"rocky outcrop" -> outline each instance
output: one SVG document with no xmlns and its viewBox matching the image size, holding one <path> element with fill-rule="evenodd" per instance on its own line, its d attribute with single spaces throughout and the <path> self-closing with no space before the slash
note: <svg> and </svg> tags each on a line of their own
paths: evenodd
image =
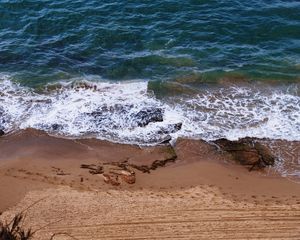
<svg viewBox="0 0 300 240">
<path fill-rule="evenodd" d="M 167 140 L 169 137 L 169 135 L 178 131 L 182 129 L 182 123 L 178 122 L 166 124 L 157 124 L 164 121 L 164 109 L 157 107 L 147 107 L 136 109 L 140 106 L 137 106 L 130 104 L 116 104 L 111 106 L 104 105 L 98 108 L 93 111 L 89 112 L 83 114 L 84 116 L 91 125 L 91 128 L 94 133 L 102 135 L 102 133 L 106 136 L 114 136 L 116 130 L 123 130 L 124 128 L 133 131 L 137 128 L 144 128 L 151 124 L 156 124 L 149 135 L 145 141 L 145 143 L 149 144 L 156 143 L 168 143 L 171 139 Z M 55 131 L 60 130 L 60 126 L 58 124 L 54 124 L 50 130 Z"/>
<path fill-rule="evenodd" d="M 120 185 L 122 181 L 128 184 L 134 184 L 136 181 L 136 176 L 135 169 L 144 173 L 151 173 L 149 172 L 158 168 L 166 166 L 167 164 L 175 161 L 177 157 L 174 149 L 170 146 L 159 147 L 162 152 L 159 153 L 164 156 L 160 159 L 149 162 L 149 165 L 140 165 L 136 163 L 127 160 L 120 162 L 108 162 L 97 164 L 81 164 L 81 168 L 89 170 L 89 173 L 102 175 L 105 183 L 112 184 L 110 185 L 116 186 Z"/>
<path fill-rule="evenodd" d="M 88 169 L 89 169 L 89 173 L 94 174 L 92 175 L 96 174 L 100 174 L 104 173 L 103 166 L 98 166 L 94 164 L 83 164 L 82 163 L 81 168 Z"/>
<path fill-rule="evenodd" d="M 250 170 L 256 168 L 260 169 L 266 167 L 264 166 L 273 165 L 275 161 L 275 157 L 270 151 L 269 149 L 260 143 L 256 139 L 250 138 L 244 138 L 237 141 L 232 141 L 222 138 L 224 139 L 219 139 L 213 142 L 222 150 L 230 154 L 233 158 L 236 161 L 243 165 L 251 166 Z"/>
<path fill-rule="evenodd" d="M 162 122 L 163 120 L 163 116 L 164 112 L 163 109 L 155 107 L 144 108 L 139 111 L 135 113 L 130 113 L 134 110 L 134 105 L 126 105 L 116 104 L 112 106 L 107 106 L 105 105 L 99 108 L 92 112 L 88 113 L 85 114 L 90 117 L 91 117 L 93 121 L 98 124 L 104 121 L 112 120 L 112 116 L 114 115 L 123 116 L 124 119 L 128 118 L 128 123 L 133 125 L 131 126 L 133 127 L 137 126 L 141 127 L 146 127 L 149 123 L 154 122 Z M 117 127 L 119 126 L 114 126 Z"/>
<path fill-rule="evenodd" d="M 151 170 L 156 170 L 157 168 L 166 166 L 169 163 L 175 162 L 177 158 L 177 155 L 174 149 L 171 145 L 167 146 L 166 146 L 163 151 L 165 151 L 164 158 L 152 161 L 150 164 L 146 165 L 142 165 L 130 163 L 128 163 L 130 167 L 131 167 L 140 171 L 144 173 L 150 173 Z"/>
<path fill-rule="evenodd" d="M 144 165 L 138 165 L 130 164 L 131 167 L 140 171 L 144 173 L 150 173 L 151 170 L 155 170 L 160 167 L 164 167 L 167 163 L 175 162 L 177 156 L 175 155 L 163 160 L 155 160 L 150 166 Z"/>
<path fill-rule="evenodd" d="M 120 179 L 124 181 L 125 183 L 130 184 L 134 184 L 136 180 L 135 172 L 131 169 L 129 168 L 128 164 L 120 163 L 104 163 L 99 165 L 91 164 L 83 164 L 82 163 L 81 168 L 85 169 L 89 169 L 89 173 L 93 174 L 93 175 L 97 174 L 102 175 L 103 178 L 105 183 L 110 184 L 114 186 L 117 186 L 121 184 L 121 183 Z"/>
</svg>

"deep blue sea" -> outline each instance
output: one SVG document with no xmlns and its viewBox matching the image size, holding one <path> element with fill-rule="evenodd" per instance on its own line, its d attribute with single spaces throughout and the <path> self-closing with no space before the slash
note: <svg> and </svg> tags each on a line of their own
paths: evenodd
<svg viewBox="0 0 300 240">
<path fill-rule="evenodd" d="M 58 0 L 54 1 L 18 0 L 0 0 L 0 71 L 12 74 L 15 80 L 27 86 L 35 87 L 43 84 L 86 75 L 97 75 L 105 79 L 117 81 L 123 80 L 142 79 L 169 81 L 192 74 L 200 75 L 204 81 L 213 81 L 228 73 L 235 73 L 251 79 L 290 80 L 300 79 L 300 2 L 291 0 L 252 0 L 248 1 L 222 0 L 198 0 L 182 1 L 168 0 L 138 1 Z"/>
<path fill-rule="evenodd" d="M 226 0 L 192 0 L 186 1 L 164 0 L 143 1 L 55 0 L 0 0 L 0 128 L 7 132 L 30 127 L 41 129 L 55 135 L 74 137 L 95 137 L 112 141 L 145 144 L 154 144 L 170 136 L 174 139 L 181 136 L 186 137 L 212 139 L 223 137 L 234 139 L 247 136 L 254 137 L 293 140 L 300 140 L 300 2 L 291 0 L 252 0 L 248 1 Z"/>
</svg>

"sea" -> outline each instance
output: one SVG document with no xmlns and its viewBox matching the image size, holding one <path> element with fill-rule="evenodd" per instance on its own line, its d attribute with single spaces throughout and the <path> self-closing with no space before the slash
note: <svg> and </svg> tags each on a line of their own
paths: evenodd
<svg viewBox="0 0 300 240">
<path fill-rule="evenodd" d="M 300 1 L 292 0 L 188 0 L 184 1 L 172 0 L 118 0 L 114 1 L 100 0 L 0 0 L 0 129 L 7 133 L 29 128 L 41 129 L 52 135 L 71 138 L 98 138 L 114 142 L 144 145 L 154 145 L 170 137 L 174 141 L 179 137 L 209 140 L 224 138 L 234 140 L 244 137 L 250 137 L 300 141 Z"/>
</svg>

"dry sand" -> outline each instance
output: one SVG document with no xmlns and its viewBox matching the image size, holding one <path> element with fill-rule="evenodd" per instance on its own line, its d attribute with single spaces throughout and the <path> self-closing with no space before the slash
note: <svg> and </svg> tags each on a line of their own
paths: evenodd
<svg viewBox="0 0 300 240">
<path fill-rule="evenodd" d="M 249 172 L 245 167 L 235 164 L 213 146 L 203 141 L 189 140 L 178 140 L 175 149 L 178 157 L 175 163 L 168 163 L 165 167 L 159 168 L 149 174 L 136 171 L 136 184 L 129 184 L 122 182 L 120 186 L 114 186 L 104 183 L 101 175 L 91 175 L 87 169 L 80 168 L 80 164 L 127 161 L 147 165 L 156 160 L 164 160 L 170 153 L 169 148 L 165 146 L 141 148 L 136 146 L 115 144 L 97 140 L 72 140 L 55 138 L 34 130 L 28 130 L 0 138 L 0 211 L 4 211 L 0 218 L 7 221 L 15 214 L 35 203 L 26 212 L 25 226 L 38 230 L 34 239 L 48 239 L 55 233 L 54 239 L 136 239 L 288 239 L 300 239 L 300 184 L 270 173 L 270 169 L 258 172 Z"/>
</svg>

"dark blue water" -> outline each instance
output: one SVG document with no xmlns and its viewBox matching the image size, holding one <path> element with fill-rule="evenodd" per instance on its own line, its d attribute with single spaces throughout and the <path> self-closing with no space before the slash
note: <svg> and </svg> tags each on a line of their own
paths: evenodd
<svg viewBox="0 0 300 240">
<path fill-rule="evenodd" d="M 179 137 L 210 140 L 221 138 L 236 139 L 244 137 L 251 137 L 300 141 L 300 1 L 260 0 L 241 1 L 233 0 L 191 0 L 187 1 L 169 0 L 136 1 L 124 0 L 113 1 L 85 0 L 0 0 L 0 128 L 6 135 L 20 129 L 37 128 L 59 137 L 86 138 L 94 137 L 116 142 L 147 145 L 169 140 L 174 141 Z M 288 150 L 292 158 L 287 161 L 275 146 L 274 151 L 278 159 L 276 167 L 285 176 L 300 176 L 298 151 Z"/>
<path fill-rule="evenodd" d="M 193 74 L 201 77 L 201 81 L 213 81 L 225 75 L 235 74 L 254 80 L 264 80 L 293 81 L 299 79 L 300 73 L 300 1 L 260 0 L 241 1 L 229 0 L 196 0 L 184 1 L 166 0 L 140 1 L 56 0 L 41 1 L 31 0 L 0 0 L 0 72 L 8 73 L 17 81 L 28 86 L 36 86 L 79 76 L 94 75 L 111 80 L 145 79 L 156 80 L 172 80 Z"/>
</svg>

